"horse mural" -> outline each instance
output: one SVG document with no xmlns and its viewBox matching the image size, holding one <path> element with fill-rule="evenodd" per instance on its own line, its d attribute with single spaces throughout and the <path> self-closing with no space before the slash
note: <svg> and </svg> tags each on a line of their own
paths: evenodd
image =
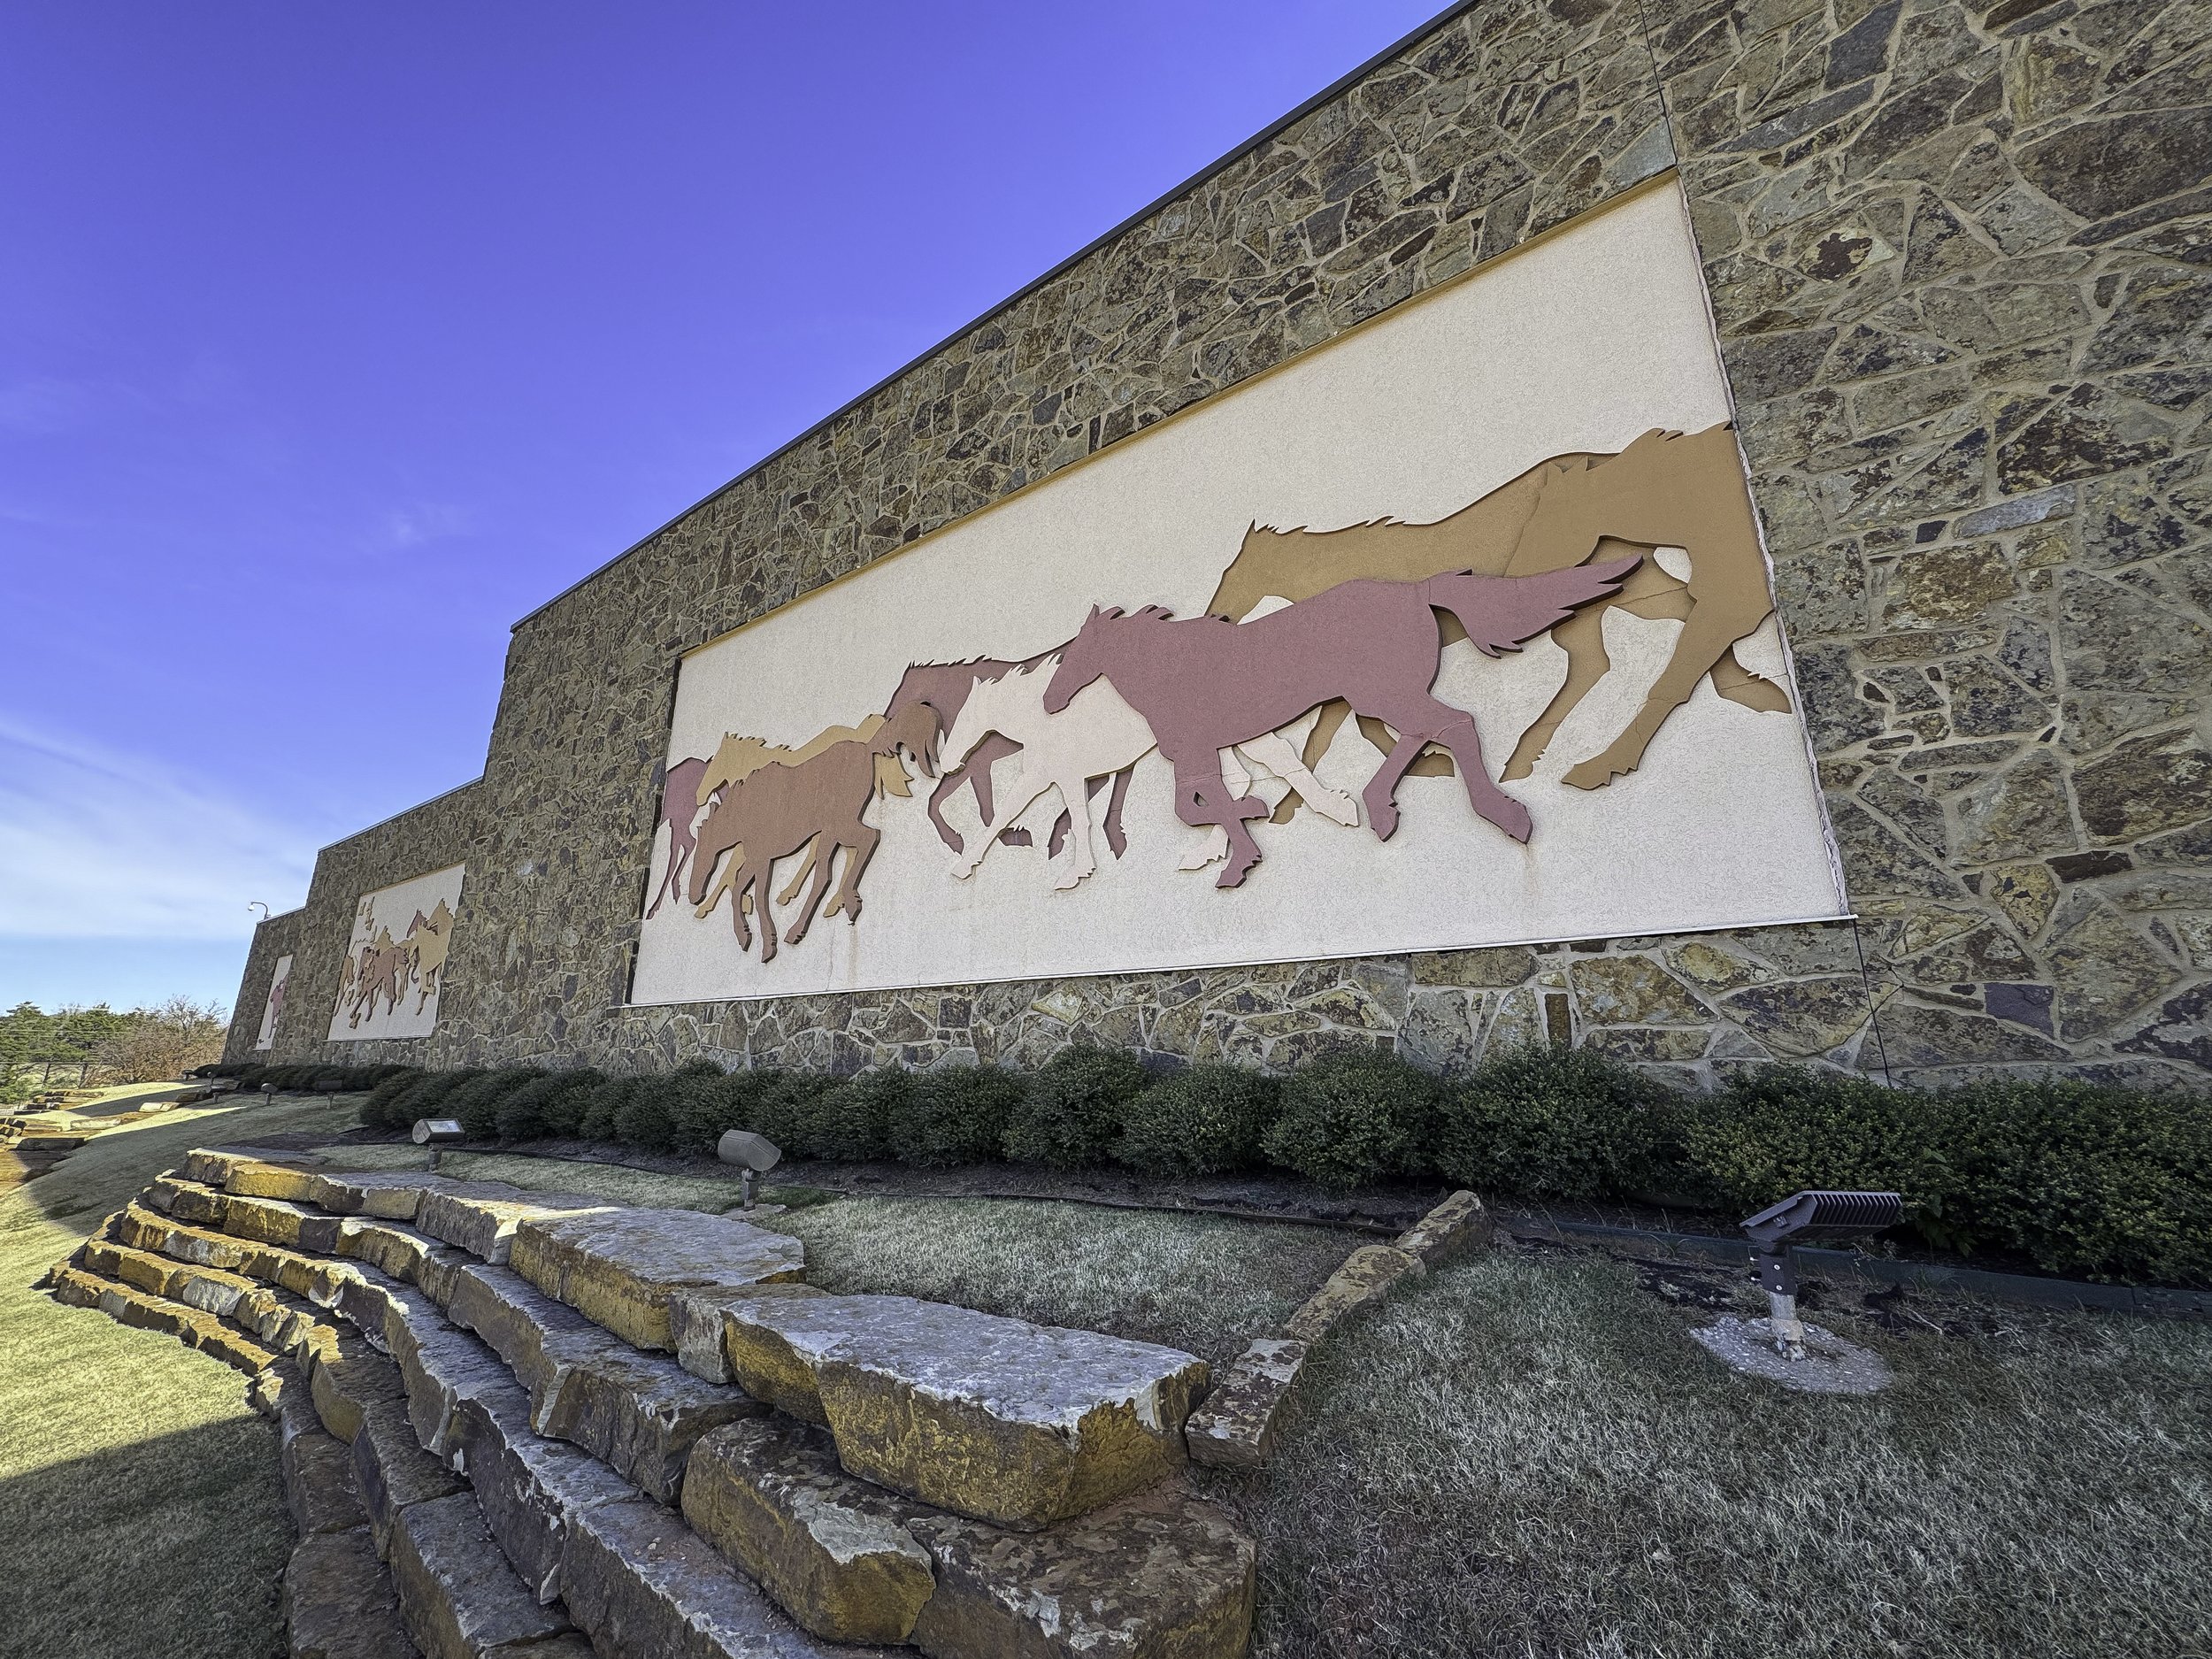
<svg viewBox="0 0 2212 1659">
<path fill-rule="evenodd" d="M 1492 657 L 1561 623 L 1586 603 L 1616 592 L 1642 557 L 1509 579 L 1457 571 L 1409 583 L 1354 580 L 1248 623 L 1210 616 L 1179 620 L 1157 606 L 1130 614 L 1095 607 L 1062 655 L 1041 700 L 1045 712 L 1057 715 L 1102 675 L 1147 722 L 1175 773 L 1177 813 L 1193 826 L 1219 826 L 1232 847 L 1217 887 L 1235 887 L 1262 856 L 1245 823 L 1271 811 L 1256 795 L 1232 795 L 1224 775 L 1220 751 L 1265 739 L 1319 705 L 1338 700 L 1400 734 L 1363 793 L 1369 826 L 1386 841 L 1397 828 L 1396 786 L 1426 742 L 1441 743 L 1457 763 L 1473 810 L 1517 841 L 1526 841 L 1532 826 L 1527 810 L 1489 780 L 1472 718 L 1431 695 L 1441 642 L 1435 611 L 1448 612 L 1477 649 Z"/>
<path fill-rule="evenodd" d="M 1302 602 L 1350 579 L 1415 581 L 1453 571 L 1514 577 L 1578 566 L 1607 541 L 1647 550 L 1678 547 L 1689 555 L 1689 576 L 1678 579 L 1648 558 L 1612 595 L 1578 611 L 1552 634 L 1570 659 L 1566 681 L 1517 743 L 1501 776 L 1509 781 L 1528 777 L 1563 720 L 1609 668 L 1602 634 L 1603 612 L 1616 606 L 1640 618 L 1678 619 L 1686 624 L 1640 710 L 1603 751 L 1569 768 L 1564 781 L 1591 790 L 1636 767 L 1661 724 L 1707 678 L 1719 695 L 1755 711 L 1788 712 L 1792 704 L 1782 687 L 1742 666 L 1733 649 L 1773 612 L 1766 566 L 1732 426 L 1724 423 L 1690 436 L 1654 429 L 1616 454 L 1578 452 L 1553 457 L 1443 519 L 1425 524 L 1382 519 L 1332 531 L 1277 530 L 1254 524 L 1207 606 L 1210 615 L 1244 619 L 1270 595 Z M 1303 750 L 1306 764 L 1316 764 L 1349 711 L 1340 700 L 1325 710 Z M 1363 734 L 1385 751 L 1396 741 L 1377 721 L 1362 719 Z M 1276 812 L 1279 822 L 1295 804 L 1288 798 Z M 1445 643 L 1463 636 L 1447 621 Z"/>
<path fill-rule="evenodd" d="M 839 849 L 847 852 L 842 879 L 826 912 L 857 921 L 862 907 L 857 886 L 882 834 L 861 817 L 870 803 L 887 793 L 907 794 L 907 777 L 897 757 L 901 750 L 913 758 L 926 777 L 934 777 L 939 729 L 936 710 L 917 702 L 895 718 L 875 717 L 826 745 L 818 739 L 787 758 L 754 765 L 726 785 L 697 833 L 686 894 L 697 917 L 706 917 L 726 892 L 731 898 L 732 923 L 741 950 L 751 949 L 749 910 L 761 921 L 762 962 L 773 959 L 779 942 L 764 887 L 777 861 L 805 850 L 815 878 L 782 941 L 794 946 L 804 937 L 825 895 Z M 713 873 L 727 854 L 726 866 L 718 879 Z"/>
<path fill-rule="evenodd" d="M 409 949 L 394 941 L 388 927 L 380 924 L 372 941 L 361 946 L 352 987 L 353 1003 L 349 1015 L 349 1025 L 357 1028 L 365 1018 L 374 1018 L 376 1001 L 381 996 L 387 1013 L 396 1009 L 403 998 L 410 958 Z"/>
<path fill-rule="evenodd" d="M 710 764 L 703 758 L 687 757 L 667 767 L 664 780 L 654 834 L 664 826 L 669 832 L 668 862 L 645 915 L 649 920 L 658 910 L 665 897 L 678 891 L 695 845 L 694 831 L 701 803 L 700 783 Z"/>
</svg>

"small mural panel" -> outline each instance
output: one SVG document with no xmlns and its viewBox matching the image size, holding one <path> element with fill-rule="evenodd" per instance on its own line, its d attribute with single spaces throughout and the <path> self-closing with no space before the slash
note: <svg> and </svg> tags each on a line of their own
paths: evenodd
<svg viewBox="0 0 2212 1659">
<path fill-rule="evenodd" d="M 362 895 L 357 904 L 351 938 L 341 969 L 339 994 L 328 1032 L 330 1041 L 423 1037 L 434 1032 L 445 966 L 462 891 L 465 866 L 457 865 Z"/>
<path fill-rule="evenodd" d="M 681 670 L 633 995 L 640 1002 L 1093 973 L 1747 926 L 1837 917 L 1844 909 L 1680 197 L 1663 189 L 1626 202 L 693 653 Z"/>
<path fill-rule="evenodd" d="M 294 957 L 288 953 L 279 958 L 273 967 L 255 1047 L 256 1051 L 271 1050 L 274 1045 L 276 1027 L 280 1018 Z"/>
</svg>

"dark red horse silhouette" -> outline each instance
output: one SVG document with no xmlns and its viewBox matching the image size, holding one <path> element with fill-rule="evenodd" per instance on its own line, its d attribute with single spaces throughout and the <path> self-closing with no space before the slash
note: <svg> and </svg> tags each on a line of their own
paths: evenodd
<svg viewBox="0 0 2212 1659">
<path fill-rule="evenodd" d="M 1131 615 L 1095 607 L 1068 646 L 1041 701 L 1048 713 L 1063 711 L 1079 690 L 1102 674 L 1150 726 L 1176 775 L 1178 815 L 1193 826 L 1221 825 L 1232 846 L 1217 887 L 1235 887 L 1261 854 L 1244 821 L 1270 815 L 1270 805 L 1254 795 L 1232 800 L 1221 772 L 1220 750 L 1279 729 L 1322 703 L 1339 698 L 1397 732 L 1399 740 L 1362 794 L 1377 838 L 1387 840 L 1398 824 L 1395 786 L 1428 741 L 1441 743 L 1457 761 L 1473 810 L 1519 841 L 1529 838 L 1529 813 L 1491 781 L 1472 717 L 1431 696 L 1441 645 L 1436 611 L 1449 612 L 1484 654 L 1495 656 L 1565 620 L 1578 606 L 1615 592 L 1641 556 L 1510 579 L 1454 572 L 1416 582 L 1351 580 L 1256 620 L 1236 624 L 1213 616 L 1179 620 L 1157 606 Z"/>
<path fill-rule="evenodd" d="M 670 830 L 670 850 L 667 866 L 645 917 L 649 920 L 657 912 L 666 896 L 682 891 L 682 878 L 695 845 L 694 822 L 697 810 L 697 785 L 710 764 L 704 758 L 688 757 L 668 767 L 664 781 L 656 830 L 664 824 Z"/>
</svg>

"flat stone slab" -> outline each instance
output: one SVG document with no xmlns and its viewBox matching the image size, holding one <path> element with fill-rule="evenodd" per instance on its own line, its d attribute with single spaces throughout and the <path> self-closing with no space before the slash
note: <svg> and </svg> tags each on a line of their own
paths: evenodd
<svg viewBox="0 0 2212 1659">
<path fill-rule="evenodd" d="M 531 1394 L 535 1432 L 580 1445 L 658 1502 L 676 1502 L 691 1447 L 710 1427 L 761 1412 L 762 1404 L 742 1389 L 703 1382 L 663 1355 L 645 1354 L 506 1269 L 479 1264 L 459 1273 L 449 1317 L 485 1340 Z"/>
<path fill-rule="evenodd" d="M 339 1254 L 348 1258 L 369 1263 L 391 1278 L 417 1285 L 442 1308 L 451 1302 L 456 1273 L 478 1259 L 466 1251 L 436 1240 L 397 1220 L 357 1217 L 349 1218 L 339 1240 Z"/>
<path fill-rule="evenodd" d="M 303 1538 L 291 1555 L 283 1577 L 282 1598 L 290 1659 L 422 1659 L 402 1622 L 396 1587 L 364 1526 L 349 1531 L 314 1533 Z"/>
<path fill-rule="evenodd" d="M 361 1501 L 380 1553 L 389 1555 L 394 1531 L 410 1509 L 465 1491 L 464 1480 L 424 1449 L 416 1437 L 403 1394 L 397 1399 L 374 1399 L 365 1403 L 358 1429 L 349 1445 L 350 1461 Z"/>
<path fill-rule="evenodd" d="M 912 1533 L 932 1555 L 937 1586 L 918 1617 L 910 1640 L 931 1659 L 1235 1659 L 1249 1644 L 1256 1583 L 1256 1548 L 1223 1510 L 1169 1486 L 1043 1532 L 1014 1533 L 953 1516 L 924 1517 L 910 1524 Z"/>
<path fill-rule="evenodd" d="M 593 1507 L 580 1514 L 569 1539 L 562 1592 L 572 1617 L 603 1654 L 651 1655 L 658 1659 L 890 1659 L 887 1649 L 827 1645 L 794 1624 L 676 1515 L 657 1505 L 643 1501 Z"/>
<path fill-rule="evenodd" d="M 1213 1390 L 1187 1422 L 1186 1440 L 1192 1461 L 1211 1466 L 1249 1469 L 1263 1467 L 1272 1456 L 1288 1399 L 1308 1355 L 1307 1345 L 1291 1338 L 1264 1337 L 1254 1340 L 1222 1372 Z"/>
<path fill-rule="evenodd" d="M 1809 1322 L 1804 1326 L 1807 1359 L 1793 1362 L 1775 1349 L 1770 1323 L 1767 1318 L 1747 1319 L 1725 1315 L 1710 1325 L 1690 1332 L 1694 1339 L 1731 1369 L 1798 1391 L 1829 1394 L 1865 1394 L 1884 1391 L 1893 1379 L 1881 1356 Z"/>
<path fill-rule="evenodd" d="M 1452 1193 L 1393 1241 L 1393 1247 L 1419 1259 L 1426 1266 L 1435 1266 L 1468 1247 L 1488 1240 L 1493 1233 L 1493 1218 L 1476 1194 L 1462 1189 Z"/>
<path fill-rule="evenodd" d="M 466 1250 L 486 1263 L 503 1265 L 507 1263 L 515 1230 L 521 1222 L 580 1211 L 610 1209 L 603 1201 L 574 1194 L 532 1193 L 526 1196 L 521 1189 L 497 1183 L 456 1184 L 424 1192 L 413 1218 L 416 1226 L 429 1236 Z"/>
<path fill-rule="evenodd" d="M 918 1506 L 843 1472 L 826 1432 L 779 1417 L 730 1424 L 704 1435 L 694 1450 L 683 1489 L 683 1514 L 695 1531 L 759 1585 L 803 1628 L 829 1640 L 904 1643 L 935 1585 L 931 1559 L 904 1525 L 923 1512 Z"/>
<path fill-rule="evenodd" d="M 1079 1331 L 1053 1328 L 902 1296 L 757 1299 L 729 1307 L 725 1346 L 732 1370 L 747 1390 L 795 1415 L 829 1427 L 846 1471 L 937 1507 L 1017 1528 L 1038 1528 L 1089 1511 L 1160 1480 L 1184 1463 L 1183 1425 L 1209 1377 L 1204 1362 L 1183 1351 Z"/>
<path fill-rule="evenodd" d="M 672 1352 L 677 1345 L 671 1328 L 670 1300 L 679 1292 L 731 1290 L 803 1279 L 804 1248 L 797 1240 L 733 1219 L 691 1210 L 625 1209 L 526 1219 L 517 1224 L 509 1264 L 538 1287 L 641 1348 Z"/>
<path fill-rule="evenodd" d="M 303 1387 L 293 1371 L 277 1394 L 280 1478 L 295 1530 L 303 1537 L 316 1533 L 349 1532 L 366 1525 L 348 1448 L 323 1427 Z M 289 1363 L 280 1363 L 278 1371 L 291 1372 Z"/>
<path fill-rule="evenodd" d="M 803 1282 L 775 1282 L 733 1290 L 679 1291 L 671 1295 L 668 1307 L 672 1342 L 680 1365 L 701 1379 L 722 1384 L 735 1381 L 726 1352 L 726 1327 L 728 1307 L 753 1297 L 819 1297 L 826 1293 Z"/>
<path fill-rule="evenodd" d="M 544 1605 L 513 1571 L 491 1536 L 472 1497 L 464 1492 L 409 1506 L 393 1532 L 388 1557 L 408 1632 L 426 1659 L 492 1659 L 492 1655 L 543 1652 L 538 1645 L 572 1629 L 560 1608 Z"/>
</svg>

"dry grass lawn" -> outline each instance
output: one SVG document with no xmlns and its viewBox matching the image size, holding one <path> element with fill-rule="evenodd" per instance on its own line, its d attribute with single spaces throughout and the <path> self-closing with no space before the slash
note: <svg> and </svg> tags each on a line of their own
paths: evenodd
<svg viewBox="0 0 2212 1659">
<path fill-rule="evenodd" d="M 94 1140 L 48 1175 L 0 1192 L 0 1653 L 17 1659 L 257 1659 L 286 1651 L 278 1606 L 279 1578 L 292 1542 L 278 1484 L 274 1437 L 246 1404 L 240 1374 L 157 1333 L 120 1326 L 95 1310 L 62 1308 L 31 1285 L 158 1171 L 195 1145 L 290 1129 L 342 1130 L 353 1122 L 354 1102 L 282 1098 L 213 1111 L 188 1110 Z"/>
</svg>

